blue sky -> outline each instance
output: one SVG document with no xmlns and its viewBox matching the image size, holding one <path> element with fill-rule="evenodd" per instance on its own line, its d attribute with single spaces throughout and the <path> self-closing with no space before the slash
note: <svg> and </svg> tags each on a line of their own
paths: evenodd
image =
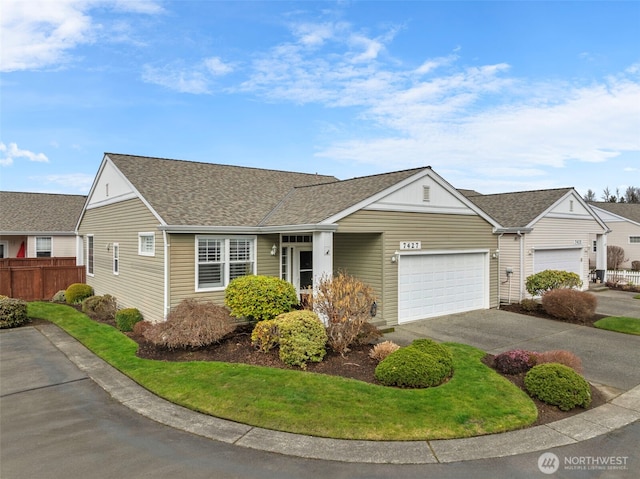
<svg viewBox="0 0 640 479">
<path fill-rule="evenodd" d="M 342 179 L 428 165 L 454 186 L 489 193 L 573 186 L 583 195 L 590 187 L 599 198 L 604 190 L 640 185 L 640 2 L 402 1 L 369 1 L 305 2 L 265 1 L 3 0 L 0 30 L 0 190 L 87 194 L 105 152 L 111 152 L 335 175 Z"/>
</svg>

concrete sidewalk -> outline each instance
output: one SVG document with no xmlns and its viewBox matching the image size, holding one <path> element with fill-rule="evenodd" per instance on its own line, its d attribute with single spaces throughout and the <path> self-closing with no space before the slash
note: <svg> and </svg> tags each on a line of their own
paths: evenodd
<svg viewBox="0 0 640 479">
<path fill-rule="evenodd" d="M 56 326 L 50 324 L 0 332 L 2 396 L 7 396 L 29 384 L 29 388 L 60 383 L 71 387 L 89 377 L 110 394 L 112 398 L 139 414 L 163 424 L 201 436 L 239 446 L 306 458 L 348 462 L 403 464 L 447 463 L 484 458 L 502 457 L 545 450 L 586 440 L 610 432 L 640 419 L 640 386 L 630 388 L 605 405 L 555 423 L 501 434 L 464 439 L 424 441 L 359 441 L 327 439 L 286 433 L 257 428 L 200 414 L 165 401 L 147 391 L 100 359 Z M 47 388 L 41 387 L 41 394 L 46 395 Z M 55 416 L 43 420 L 56 421 Z"/>
</svg>

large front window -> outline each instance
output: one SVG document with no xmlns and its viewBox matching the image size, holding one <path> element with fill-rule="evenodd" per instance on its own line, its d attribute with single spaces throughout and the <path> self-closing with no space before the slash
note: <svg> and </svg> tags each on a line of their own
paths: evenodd
<svg viewBox="0 0 640 479">
<path fill-rule="evenodd" d="M 196 290 L 207 290 L 226 287 L 230 281 L 238 277 L 255 273 L 255 238 L 229 238 L 209 236 L 197 236 L 196 241 L 197 254 L 196 265 Z"/>
</svg>

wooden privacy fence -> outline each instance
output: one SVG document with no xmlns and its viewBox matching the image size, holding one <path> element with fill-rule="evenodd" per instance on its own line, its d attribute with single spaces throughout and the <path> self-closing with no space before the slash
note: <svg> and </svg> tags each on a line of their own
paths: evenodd
<svg viewBox="0 0 640 479">
<path fill-rule="evenodd" d="M 29 301 L 40 300 L 50 300 L 57 291 L 66 289 L 72 283 L 84 283 L 86 279 L 84 266 L 76 266 L 76 258 L 8 258 L 0 259 L 0 294 Z"/>
</svg>

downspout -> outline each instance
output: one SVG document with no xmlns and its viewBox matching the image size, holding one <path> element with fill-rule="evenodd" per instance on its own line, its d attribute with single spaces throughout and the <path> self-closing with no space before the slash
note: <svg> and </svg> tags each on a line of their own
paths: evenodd
<svg viewBox="0 0 640 479">
<path fill-rule="evenodd" d="M 523 297 L 522 296 L 522 290 L 524 282 L 524 276 L 523 278 L 524 272 L 524 235 L 519 231 L 517 231 L 517 234 L 520 238 L 520 270 L 519 274 L 520 278 L 518 287 L 519 291 L 519 302 L 522 302 Z"/>
<path fill-rule="evenodd" d="M 168 236 L 166 230 L 163 230 L 164 256 L 164 287 L 163 316 L 163 320 L 165 320 L 169 311 L 169 251 Z"/>
<path fill-rule="evenodd" d="M 498 254 L 497 258 L 498 262 L 497 269 L 497 291 L 498 301 L 497 308 L 499 311 L 501 304 L 501 283 L 500 279 L 501 271 L 501 260 L 499 252 L 501 251 L 501 240 L 504 234 L 504 232 L 503 232 L 499 235 L 498 240 Z"/>
</svg>

